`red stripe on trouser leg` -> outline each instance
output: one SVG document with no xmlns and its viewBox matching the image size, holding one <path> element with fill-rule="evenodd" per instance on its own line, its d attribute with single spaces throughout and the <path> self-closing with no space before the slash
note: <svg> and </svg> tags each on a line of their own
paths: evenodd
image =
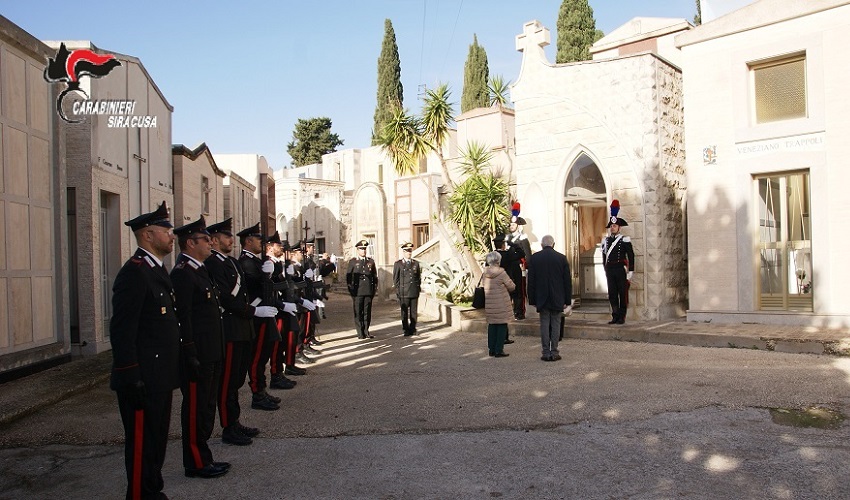
<svg viewBox="0 0 850 500">
<path fill-rule="evenodd" d="M 189 440 L 190 448 L 196 467 L 200 469 L 204 467 L 197 445 L 198 434 L 197 427 L 197 382 L 189 382 Z"/>
<path fill-rule="evenodd" d="M 133 499 L 141 499 L 142 475 L 143 444 L 144 440 L 144 410 L 135 410 L 134 444 L 133 467 L 132 485 L 131 490 Z"/>
<path fill-rule="evenodd" d="M 254 358 L 251 367 L 251 374 L 252 374 L 250 383 L 252 391 L 255 393 L 259 391 L 259 383 L 258 378 L 259 363 L 265 339 L 266 327 L 265 321 L 260 327 L 260 328 L 255 349 Z M 261 369 L 265 369 L 264 365 Z"/>
<path fill-rule="evenodd" d="M 305 317 L 304 329 L 305 333 L 304 338 L 302 342 L 305 345 L 309 343 L 310 339 L 310 330 L 311 326 L 312 314 L 310 311 L 307 311 Z"/>
<path fill-rule="evenodd" d="M 296 346 L 297 341 L 297 337 L 293 329 L 289 329 L 286 333 L 286 342 L 285 363 L 287 366 L 291 366 L 295 364 Z"/>
<path fill-rule="evenodd" d="M 226 342 L 226 348 L 225 361 L 220 392 L 220 398 L 219 413 L 221 426 L 224 428 L 229 426 L 227 407 L 227 398 L 233 359 L 233 344 L 230 342 Z"/>
</svg>

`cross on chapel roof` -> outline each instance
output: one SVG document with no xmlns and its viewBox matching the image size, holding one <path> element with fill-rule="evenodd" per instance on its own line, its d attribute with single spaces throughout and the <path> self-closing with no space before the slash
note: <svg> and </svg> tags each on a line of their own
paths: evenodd
<svg viewBox="0 0 850 500">
<path fill-rule="evenodd" d="M 550 44 L 550 31 L 546 28 L 537 20 L 533 20 L 525 23 L 523 27 L 523 33 L 516 36 L 515 41 L 516 50 L 524 53 L 525 56 L 537 55 L 542 58 L 545 58 L 544 47 Z"/>
</svg>

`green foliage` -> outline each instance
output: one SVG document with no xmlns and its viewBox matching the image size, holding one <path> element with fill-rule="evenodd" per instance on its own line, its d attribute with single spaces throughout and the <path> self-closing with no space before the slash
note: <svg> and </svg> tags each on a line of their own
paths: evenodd
<svg viewBox="0 0 850 500">
<path fill-rule="evenodd" d="M 488 86 L 489 98 L 489 105 L 496 107 L 504 107 L 508 106 L 509 100 L 509 87 L 511 82 L 504 80 L 503 75 L 496 75 L 491 78 Z"/>
<path fill-rule="evenodd" d="M 393 117 L 396 112 L 403 107 L 403 87 L 401 81 L 401 74 L 400 59 L 394 31 L 390 19 L 385 19 L 385 32 L 383 40 L 381 53 L 378 60 L 377 102 L 374 117 L 372 144 L 376 145 L 380 143 L 379 137 L 385 126 Z"/>
<path fill-rule="evenodd" d="M 600 38 L 601 33 L 596 30 L 593 10 L 589 5 L 587 0 L 563 0 L 560 7 L 557 25 L 557 48 L 556 63 L 565 63 L 586 60 L 590 59 L 589 47 Z"/>
<path fill-rule="evenodd" d="M 461 102 L 461 113 L 480 107 L 485 107 L 489 105 L 489 94 L 488 85 L 489 73 L 487 56 L 484 48 L 478 44 L 477 35 L 474 35 L 474 42 L 469 46 L 469 50 L 464 70 L 464 81 Z"/>
<path fill-rule="evenodd" d="M 697 26 L 701 25 L 702 21 L 701 20 L 701 4 L 700 0 L 695 0 L 696 6 L 696 13 L 694 17 L 694 25 Z"/>
<path fill-rule="evenodd" d="M 454 259 L 447 259 L 430 264 L 425 262 L 421 262 L 422 270 L 422 289 L 434 294 L 439 299 L 454 303 L 472 302 L 469 294 L 470 286 L 470 275 L 464 271 L 459 262 Z"/>
<path fill-rule="evenodd" d="M 432 152 L 437 152 L 442 162 L 441 147 L 448 136 L 449 128 L 453 120 L 453 105 L 449 102 L 450 92 L 446 84 L 440 84 L 434 89 L 427 90 L 421 119 L 411 115 L 408 110 L 397 110 L 378 136 L 377 142 L 388 155 L 393 162 L 396 172 L 401 175 L 417 174 L 419 162 Z M 444 172 L 447 182 L 452 183 L 445 165 Z"/>
<path fill-rule="evenodd" d="M 509 184 L 489 171 L 489 164 L 492 158 L 492 153 L 487 146 L 472 141 L 462 153 L 463 157 L 460 168 L 466 177 L 456 188 L 449 198 L 451 210 L 450 220 L 457 225 L 467 246 L 477 253 L 490 251 L 490 243 L 494 235 L 503 232 L 505 222 L 511 217 L 508 209 L 509 199 Z"/>
<path fill-rule="evenodd" d="M 287 151 L 293 161 L 294 166 L 308 165 L 321 162 L 322 155 L 336 151 L 337 147 L 343 145 L 344 141 L 339 139 L 338 135 L 331 133 L 332 121 L 327 117 L 318 117 L 307 119 L 298 119 L 293 134 L 293 140 L 287 144 Z"/>
</svg>

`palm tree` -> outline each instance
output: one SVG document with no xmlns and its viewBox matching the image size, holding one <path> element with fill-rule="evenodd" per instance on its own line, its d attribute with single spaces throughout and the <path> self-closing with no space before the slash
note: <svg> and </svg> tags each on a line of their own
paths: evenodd
<svg viewBox="0 0 850 500">
<path fill-rule="evenodd" d="M 491 107 L 506 107 L 508 103 L 509 87 L 511 81 L 505 81 L 501 75 L 494 75 L 490 80 L 488 87 L 490 96 L 489 103 Z"/>
<path fill-rule="evenodd" d="M 507 208 L 509 200 L 509 183 L 489 171 L 489 164 L 493 157 L 492 151 L 483 144 L 473 141 L 467 145 L 466 151 L 461 151 L 463 158 L 459 167 L 466 178 L 450 196 L 449 200 L 452 211 L 450 218 L 458 227 L 467 246 L 477 252 L 482 253 L 490 250 L 493 236 L 504 230 L 504 221 L 509 220 L 510 214 Z"/>
<path fill-rule="evenodd" d="M 450 94 L 447 84 L 440 84 L 434 89 L 427 89 L 424 101 L 422 120 L 423 134 L 427 141 L 431 144 L 439 159 L 449 191 L 454 187 L 443 153 L 443 147 L 448 136 L 450 125 L 454 120 L 453 115 L 454 111 L 453 104 L 449 102 Z"/>
</svg>

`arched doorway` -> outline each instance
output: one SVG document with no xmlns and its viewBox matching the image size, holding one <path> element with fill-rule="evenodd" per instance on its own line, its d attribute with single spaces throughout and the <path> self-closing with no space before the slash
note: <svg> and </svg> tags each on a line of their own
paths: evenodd
<svg viewBox="0 0 850 500">
<path fill-rule="evenodd" d="M 578 155 L 569 168 L 565 185 L 566 243 L 567 255 L 573 276 L 573 296 L 578 304 L 589 301 L 603 300 L 607 299 L 607 287 L 599 248 L 606 233 L 607 209 L 607 191 L 605 181 L 594 160 L 583 152 Z"/>
</svg>

